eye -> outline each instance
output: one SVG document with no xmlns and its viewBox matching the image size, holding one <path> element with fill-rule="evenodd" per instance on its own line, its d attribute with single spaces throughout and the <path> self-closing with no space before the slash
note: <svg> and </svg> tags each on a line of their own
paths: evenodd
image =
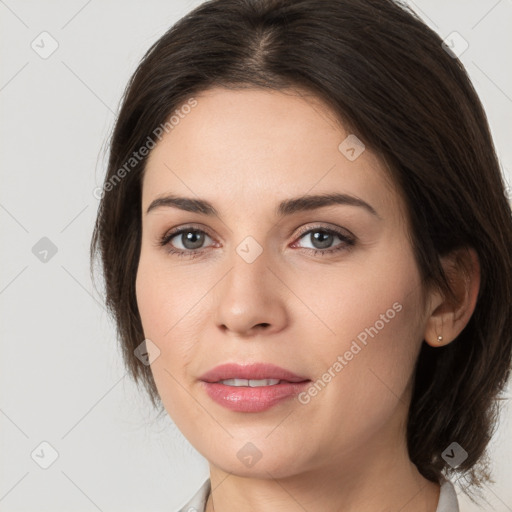
<svg viewBox="0 0 512 512">
<path fill-rule="evenodd" d="M 316 256 L 318 254 L 323 255 L 344 250 L 347 250 L 355 244 L 355 237 L 334 229 L 320 226 L 301 232 L 300 239 L 308 240 L 312 243 L 313 247 L 308 249 L 312 250 Z M 342 242 L 332 247 L 332 245 L 336 238 Z"/>
<path fill-rule="evenodd" d="M 172 230 L 167 233 L 159 240 L 158 245 L 165 247 L 167 252 L 182 257 L 188 257 L 193 258 L 199 256 L 203 250 L 203 246 L 206 239 L 213 240 L 206 231 L 192 226 L 186 226 Z M 346 234 L 340 230 L 319 226 L 307 229 L 303 229 L 298 239 L 309 239 L 313 245 L 313 248 L 303 247 L 301 248 L 313 251 L 313 255 L 325 255 L 350 249 L 355 243 L 355 236 Z M 331 247 L 336 238 L 341 242 L 336 245 Z M 297 241 L 291 246 L 296 247 Z"/>
<path fill-rule="evenodd" d="M 191 226 L 186 226 L 167 233 L 159 240 L 159 245 L 164 246 L 168 252 L 180 256 L 184 256 L 195 257 L 200 251 L 204 243 L 206 238 L 212 239 L 204 230 L 198 229 Z M 173 242 L 174 238 L 177 240 Z"/>
</svg>

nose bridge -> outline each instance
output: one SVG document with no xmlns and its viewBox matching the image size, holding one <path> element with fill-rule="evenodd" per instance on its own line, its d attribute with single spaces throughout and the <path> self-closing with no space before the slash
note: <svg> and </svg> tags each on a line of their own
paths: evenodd
<svg viewBox="0 0 512 512">
<path fill-rule="evenodd" d="M 286 316 L 284 306 L 281 285 L 275 275 L 276 271 L 272 269 L 273 265 L 270 248 L 264 248 L 253 236 L 247 236 L 235 247 L 230 262 L 230 269 L 216 295 L 215 315 L 217 324 L 233 331 L 244 332 L 260 324 L 269 325 L 272 330 L 281 328 Z"/>
<path fill-rule="evenodd" d="M 238 219 L 230 226 L 229 243 L 232 253 L 229 259 L 232 267 L 230 280 L 237 275 L 237 279 L 247 280 L 256 278 L 258 275 L 261 280 L 269 272 L 267 266 L 271 266 L 271 246 L 273 245 L 272 234 L 272 221 L 260 213 L 249 211 L 244 205 L 240 210 L 233 214 L 233 218 Z M 244 201 L 240 204 L 254 204 L 254 198 L 251 199 L 245 195 Z"/>
<path fill-rule="evenodd" d="M 265 288 L 268 284 L 271 264 L 270 249 L 262 245 L 253 236 L 247 236 L 235 247 L 232 260 L 232 268 L 228 276 L 229 285 L 229 289 L 242 292 L 250 292 L 257 295 L 261 293 L 265 293 Z"/>
</svg>

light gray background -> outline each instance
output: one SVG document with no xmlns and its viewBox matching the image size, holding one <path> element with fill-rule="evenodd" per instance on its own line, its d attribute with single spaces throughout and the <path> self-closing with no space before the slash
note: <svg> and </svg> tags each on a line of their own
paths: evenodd
<svg viewBox="0 0 512 512">
<path fill-rule="evenodd" d="M 147 48 L 200 1 L 164 0 L 125 2 L 118 0 L 28 1 L 0 0 L 1 63 L 0 68 L 0 146 L 2 166 L 0 209 L 2 248 L 0 291 L 2 356 L 0 366 L 0 511 L 174 511 L 194 493 L 209 471 L 206 462 L 188 443 L 167 416 L 155 423 L 155 413 L 126 375 L 115 340 L 114 328 L 89 278 L 88 248 L 98 203 L 91 191 L 101 184 L 107 166 L 104 151 L 124 87 Z M 512 4 L 511 0 L 433 1 L 419 0 L 410 3 L 432 28 L 444 38 L 456 30 L 470 45 L 461 57 L 487 111 L 500 160 L 508 180 L 512 184 L 511 128 L 512 124 Z M 512 511 L 512 413 L 508 388 L 505 412 L 491 449 L 496 485 L 486 489 L 487 510 Z M 42 47 L 40 34 L 45 30 L 59 43 L 56 51 L 45 60 L 30 47 L 33 40 Z M 57 247 L 57 254 L 42 263 L 31 250 L 45 236 Z M 37 462 L 50 461 L 50 450 L 39 444 L 46 440 L 58 453 L 58 459 L 47 469 L 42 469 Z M 482 511 L 461 496 L 462 512 Z"/>
</svg>

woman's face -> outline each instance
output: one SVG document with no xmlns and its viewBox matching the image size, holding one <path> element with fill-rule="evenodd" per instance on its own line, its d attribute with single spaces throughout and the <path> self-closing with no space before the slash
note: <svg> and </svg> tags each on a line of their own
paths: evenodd
<svg viewBox="0 0 512 512">
<path fill-rule="evenodd" d="M 151 152 L 142 184 L 142 245 L 136 284 L 137 301 L 148 346 L 155 383 L 167 412 L 192 445 L 215 466 L 227 472 L 243 475 L 281 477 L 322 467 L 355 467 L 369 462 L 375 454 L 405 447 L 405 424 L 414 365 L 423 339 L 428 312 L 422 301 L 422 284 L 407 233 L 403 202 L 386 178 L 384 164 L 340 126 L 319 100 L 296 94 L 256 89 L 234 91 L 216 87 L 196 97 L 197 105 L 182 116 Z M 231 386 L 248 382 L 204 383 L 203 374 L 226 362 L 242 365 L 261 363 L 276 365 L 309 382 L 291 384 L 267 369 L 255 374 L 218 374 L 208 380 L 253 376 L 259 380 L 274 376 L 280 383 L 251 381 L 254 387 Z M 165 201 L 147 211 L 153 201 L 170 196 L 188 198 L 189 203 Z M 345 201 L 324 203 L 307 197 L 336 195 Z M 207 201 L 215 212 L 193 207 Z M 171 230 L 184 228 L 184 233 L 170 235 Z M 165 247 L 158 242 L 168 234 Z"/>
</svg>

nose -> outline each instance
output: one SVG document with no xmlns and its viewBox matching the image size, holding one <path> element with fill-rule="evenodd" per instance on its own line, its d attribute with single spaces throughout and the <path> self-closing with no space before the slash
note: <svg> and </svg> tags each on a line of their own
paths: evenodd
<svg viewBox="0 0 512 512">
<path fill-rule="evenodd" d="M 271 261 L 265 250 L 255 260 L 250 263 L 235 253 L 230 261 L 231 267 L 224 279 L 215 287 L 214 300 L 214 320 L 216 325 L 226 333 L 235 333 L 240 336 L 251 336 L 263 333 L 267 334 L 276 333 L 285 328 L 289 316 L 286 305 L 290 298 L 291 293 L 284 283 L 285 279 L 280 275 L 279 265 Z"/>
</svg>

